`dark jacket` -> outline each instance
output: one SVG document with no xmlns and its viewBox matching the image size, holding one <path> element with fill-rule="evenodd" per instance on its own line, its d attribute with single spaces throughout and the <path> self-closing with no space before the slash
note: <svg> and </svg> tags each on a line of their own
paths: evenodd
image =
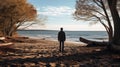
<svg viewBox="0 0 120 67">
<path fill-rule="evenodd" d="M 58 41 L 65 41 L 66 39 L 65 32 L 64 31 L 60 31 L 58 34 Z"/>
</svg>

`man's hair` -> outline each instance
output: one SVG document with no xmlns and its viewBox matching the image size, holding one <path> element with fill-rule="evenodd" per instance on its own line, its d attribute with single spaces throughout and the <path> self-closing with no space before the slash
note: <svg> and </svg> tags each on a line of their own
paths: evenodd
<svg viewBox="0 0 120 67">
<path fill-rule="evenodd" d="M 62 26 L 61 29 L 60 27 L 61 31 L 63 30 Z"/>
</svg>

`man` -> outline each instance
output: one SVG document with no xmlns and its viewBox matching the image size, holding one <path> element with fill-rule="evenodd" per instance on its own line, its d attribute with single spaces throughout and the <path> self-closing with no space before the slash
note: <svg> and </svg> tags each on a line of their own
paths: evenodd
<svg viewBox="0 0 120 67">
<path fill-rule="evenodd" d="M 61 29 L 58 34 L 58 40 L 60 44 L 59 49 L 60 52 L 63 52 L 64 50 L 64 41 L 66 40 L 65 31 L 64 33 L 63 28 L 59 28 Z"/>
</svg>

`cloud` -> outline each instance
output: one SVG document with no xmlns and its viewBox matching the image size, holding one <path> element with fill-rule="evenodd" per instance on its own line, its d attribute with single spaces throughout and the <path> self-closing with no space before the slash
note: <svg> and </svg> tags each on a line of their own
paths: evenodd
<svg viewBox="0 0 120 67">
<path fill-rule="evenodd" d="M 101 31 L 105 30 L 103 26 L 101 25 L 96 25 L 98 24 L 94 25 L 89 26 L 91 25 L 80 25 L 74 24 L 72 25 L 47 25 L 43 28 L 41 29 L 54 30 L 58 30 L 62 27 L 65 29 L 63 30 L 67 30 L 78 31 Z"/>
<path fill-rule="evenodd" d="M 42 7 L 42 10 L 40 10 L 39 9 L 38 14 L 48 16 L 55 16 L 66 15 L 70 15 L 76 10 L 67 6 L 62 6 L 56 7 L 52 6 L 48 6 L 46 7 Z"/>
<path fill-rule="evenodd" d="M 55 24 L 51 25 L 50 24 L 42 25 L 35 24 L 25 29 L 30 29 L 34 30 L 38 29 L 37 30 L 43 29 L 44 30 L 58 30 L 62 27 L 65 29 L 63 30 L 77 31 L 105 31 L 105 28 L 101 25 L 97 24 L 93 25 L 79 24 L 81 25 L 76 24 L 72 24 L 64 25 L 66 24 L 59 25 Z M 21 27 L 20 29 L 24 28 L 25 27 Z"/>
</svg>

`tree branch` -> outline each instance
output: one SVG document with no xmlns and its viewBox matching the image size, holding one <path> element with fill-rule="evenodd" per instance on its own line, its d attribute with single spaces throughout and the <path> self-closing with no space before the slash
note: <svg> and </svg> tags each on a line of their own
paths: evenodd
<svg viewBox="0 0 120 67">
<path fill-rule="evenodd" d="M 96 5 L 102 8 L 102 6 L 99 4 L 101 2 L 97 0 L 93 0 L 94 3 L 96 3 Z M 99 3 L 98 2 L 99 2 Z"/>
</svg>

